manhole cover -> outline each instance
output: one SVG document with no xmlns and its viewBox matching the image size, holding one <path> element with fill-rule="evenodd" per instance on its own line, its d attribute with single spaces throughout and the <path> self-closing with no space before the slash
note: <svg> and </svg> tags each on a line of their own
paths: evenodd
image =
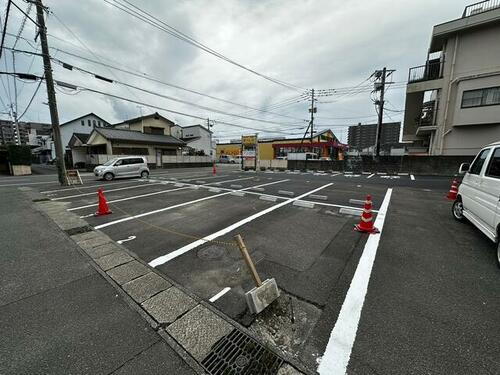
<svg viewBox="0 0 500 375">
<path fill-rule="evenodd" d="M 203 248 L 198 251 L 197 255 L 200 259 L 209 260 L 214 260 L 222 258 L 225 254 L 225 250 L 223 247 L 216 245 L 213 245 Z"/>
<path fill-rule="evenodd" d="M 264 347 L 245 334 L 237 330 L 233 330 L 230 334 L 222 338 L 213 346 L 211 351 L 201 364 L 210 375 L 224 375 L 228 374 L 241 375 L 276 375 L 280 367 L 284 361 L 275 354 Z"/>
</svg>

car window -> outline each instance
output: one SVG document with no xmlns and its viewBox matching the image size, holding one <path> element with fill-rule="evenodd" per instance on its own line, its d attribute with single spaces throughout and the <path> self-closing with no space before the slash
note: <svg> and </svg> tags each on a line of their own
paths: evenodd
<svg viewBox="0 0 500 375">
<path fill-rule="evenodd" d="M 487 176 L 496 178 L 500 178 L 500 148 L 496 148 L 493 155 L 492 155 L 486 174 Z"/>
<path fill-rule="evenodd" d="M 115 164 L 114 165 L 114 166 L 118 166 L 123 165 L 125 164 L 123 159 L 118 159 L 120 160 L 117 160 Z"/>
<path fill-rule="evenodd" d="M 134 159 L 129 159 L 129 164 L 142 164 L 144 163 L 143 159 L 139 158 L 132 158 Z"/>
<path fill-rule="evenodd" d="M 470 168 L 469 173 L 472 174 L 480 174 L 481 170 L 488 155 L 490 151 L 490 149 L 485 149 L 480 152 L 474 161 Z"/>
</svg>

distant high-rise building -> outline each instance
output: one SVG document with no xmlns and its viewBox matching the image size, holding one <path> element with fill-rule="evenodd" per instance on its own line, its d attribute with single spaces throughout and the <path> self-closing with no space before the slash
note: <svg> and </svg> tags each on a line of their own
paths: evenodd
<svg viewBox="0 0 500 375">
<path fill-rule="evenodd" d="M 351 151 L 355 150 L 360 151 L 367 149 L 374 146 L 376 141 L 376 134 L 377 124 L 368 124 L 364 125 L 358 124 L 359 125 L 350 126 L 348 130 L 348 144 Z M 399 143 L 399 139 L 401 124 L 400 122 L 394 122 L 390 123 L 383 123 L 381 128 L 380 141 L 381 149 L 389 150 L 391 146 L 397 145 Z"/>
</svg>

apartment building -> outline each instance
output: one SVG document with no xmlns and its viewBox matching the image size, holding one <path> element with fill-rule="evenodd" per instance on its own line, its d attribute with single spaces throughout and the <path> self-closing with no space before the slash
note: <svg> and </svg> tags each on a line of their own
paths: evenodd
<svg viewBox="0 0 500 375">
<path fill-rule="evenodd" d="M 377 124 L 367 124 L 363 125 L 360 123 L 357 125 L 349 126 L 348 131 L 348 143 L 350 151 L 360 151 L 372 152 L 376 141 L 376 136 Z M 383 153 L 390 153 L 391 148 L 394 147 L 399 146 L 399 142 L 401 123 L 399 122 L 392 122 L 390 123 L 383 123 L 381 127 L 380 136 L 380 148 Z"/>
<path fill-rule="evenodd" d="M 500 139 L 500 0 L 487 0 L 466 7 L 460 18 L 434 26 L 426 61 L 423 65 L 410 68 L 406 96 L 403 141 L 409 141 L 409 152 L 436 155 L 474 155 L 484 145 Z"/>
</svg>

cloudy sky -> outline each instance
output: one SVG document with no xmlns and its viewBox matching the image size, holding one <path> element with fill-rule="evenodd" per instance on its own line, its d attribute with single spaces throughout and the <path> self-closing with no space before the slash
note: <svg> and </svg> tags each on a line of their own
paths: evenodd
<svg viewBox="0 0 500 375">
<path fill-rule="evenodd" d="M 258 132 L 262 136 L 296 135 L 302 133 L 307 125 L 309 103 L 303 89 L 338 89 L 332 96 L 319 98 L 316 123 L 319 130 L 330 128 L 345 142 L 347 125 L 376 122 L 376 114 L 370 94 L 369 77 L 375 70 L 385 67 L 396 70 L 392 78 L 394 83 L 387 93 L 386 121 L 401 121 L 404 104 L 404 85 L 410 67 L 424 64 L 433 25 L 460 17 L 464 7 L 473 1 L 453 0 L 392 1 L 388 0 L 184 0 L 127 0 L 166 24 L 203 44 L 221 55 L 261 74 L 283 82 L 293 87 L 284 87 L 227 62 L 122 11 L 111 5 L 126 4 L 123 0 L 43 0 L 50 9 L 47 22 L 51 55 L 60 61 L 122 83 L 107 83 L 81 71 L 64 69 L 59 63 L 53 61 L 54 79 L 129 99 L 142 105 L 89 91 L 58 88 L 57 97 L 61 123 L 92 111 L 112 123 L 156 111 L 182 125 L 200 123 L 199 119 L 163 111 L 171 110 L 215 121 L 213 131 L 222 140 L 238 138 L 242 134 Z M 45 88 L 43 83 L 22 121 L 50 122 Z M 15 71 L 41 75 L 44 71 L 39 57 L 15 53 Z M 39 47 L 34 24 L 27 21 L 15 48 L 33 51 Z M 38 84 L 17 80 L 17 113 L 23 113 Z M 11 6 L 5 45 L 12 48 L 23 17 L 20 11 Z M 3 75 L 0 96 L 6 106 L 15 101 L 14 82 Z M 12 53 L 4 50 L 0 64 L 0 71 L 12 71 Z M 169 86 L 163 83 L 171 84 L 224 100 L 217 100 Z M 3 25 L 7 0 L 0 0 L 0 7 Z M 24 10 L 28 6 L 23 0 L 14 0 Z M 121 84 L 125 83 L 152 92 L 148 93 Z M 152 93 L 191 103 L 181 103 Z M 9 114 L 2 114 L 0 118 L 9 118 Z M 35 18 L 34 7 L 29 15 Z M 243 119 L 234 115 L 250 117 Z"/>
</svg>

